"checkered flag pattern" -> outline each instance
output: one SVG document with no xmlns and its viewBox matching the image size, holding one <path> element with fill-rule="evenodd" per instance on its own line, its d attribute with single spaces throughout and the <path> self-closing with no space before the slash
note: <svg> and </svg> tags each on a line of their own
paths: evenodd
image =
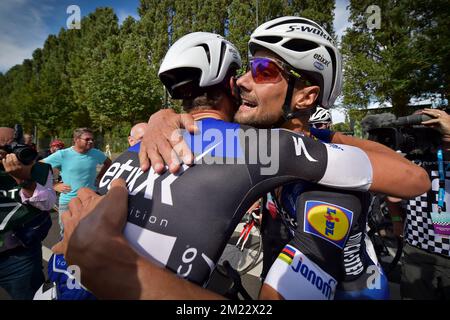
<svg viewBox="0 0 450 320">
<path fill-rule="evenodd" d="M 407 242 L 416 247 L 435 253 L 450 257 L 450 237 L 435 234 L 431 217 L 431 211 L 437 211 L 438 195 L 438 190 L 439 184 L 437 171 L 431 171 L 432 189 L 427 193 L 408 201 L 407 206 L 406 237 Z M 446 179 L 445 206 L 447 210 L 449 210 L 450 190 L 450 171 L 446 171 Z"/>
</svg>

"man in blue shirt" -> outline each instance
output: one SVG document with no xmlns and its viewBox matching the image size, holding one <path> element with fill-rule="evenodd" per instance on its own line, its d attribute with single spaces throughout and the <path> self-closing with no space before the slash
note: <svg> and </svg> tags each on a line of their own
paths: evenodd
<svg viewBox="0 0 450 320">
<path fill-rule="evenodd" d="M 59 169 L 63 182 L 55 185 L 55 191 L 60 192 L 59 203 L 59 216 L 68 209 L 68 204 L 72 198 L 76 197 L 78 189 L 86 187 L 96 191 L 99 179 L 101 178 L 111 164 L 111 160 L 102 152 L 94 147 L 94 139 L 93 132 L 87 128 L 79 128 L 74 131 L 73 137 L 74 141 L 74 146 L 56 152 L 41 161 L 49 164 L 54 168 Z M 96 167 L 101 164 L 104 164 L 97 176 Z M 60 222 L 61 230 L 61 236 L 63 233 L 63 227 Z"/>
</svg>

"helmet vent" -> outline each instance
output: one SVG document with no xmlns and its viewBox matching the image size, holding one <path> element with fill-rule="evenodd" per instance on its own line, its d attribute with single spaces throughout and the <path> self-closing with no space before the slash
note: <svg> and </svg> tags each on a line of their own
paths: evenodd
<svg viewBox="0 0 450 320">
<path fill-rule="evenodd" d="M 255 37 L 255 39 L 265 42 L 272 43 L 277 43 L 283 39 L 282 37 L 274 36 L 258 36 L 260 37 Z"/>
<path fill-rule="evenodd" d="M 223 66 L 223 61 L 226 51 L 226 45 L 224 41 L 222 41 L 221 44 L 221 49 L 219 63 L 218 65 L 216 77 L 218 77 L 221 70 Z"/>
<path fill-rule="evenodd" d="M 298 52 L 303 52 L 311 50 L 317 48 L 318 46 L 317 44 L 311 41 L 306 40 L 302 39 L 292 39 L 281 45 L 284 47 L 290 50 Z"/>
<path fill-rule="evenodd" d="M 206 44 L 200 44 L 199 47 L 203 47 L 205 51 L 208 61 L 209 64 L 211 64 L 210 50 L 208 45 Z"/>
<path fill-rule="evenodd" d="M 330 92 L 330 96 L 328 98 L 330 97 L 333 92 L 334 84 L 335 86 L 336 72 L 337 66 L 336 61 L 336 57 L 334 52 L 333 49 L 327 46 L 325 46 L 325 47 L 329 54 L 331 58 L 332 62 L 332 66 L 333 66 L 332 70 L 333 72 L 332 76 L 332 80 Z"/>
</svg>

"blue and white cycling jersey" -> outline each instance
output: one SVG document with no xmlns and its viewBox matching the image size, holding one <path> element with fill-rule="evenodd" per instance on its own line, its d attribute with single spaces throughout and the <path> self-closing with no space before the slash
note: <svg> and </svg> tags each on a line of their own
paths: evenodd
<svg viewBox="0 0 450 320">
<path fill-rule="evenodd" d="M 48 276 L 50 281 L 56 283 L 57 295 L 57 300 L 96 300 L 95 296 L 86 289 L 82 285 L 71 271 L 68 267 L 67 263 L 62 254 L 57 255 L 53 254 L 50 259 L 48 263 Z"/>
<path fill-rule="evenodd" d="M 269 271 L 265 283 L 273 287 L 286 299 L 389 299 L 389 292 L 388 281 L 377 259 L 371 242 L 366 233 L 367 216 L 370 200 L 370 193 L 335 190 L 305 181 L 283 185 L 281 197 L 282 215 L 293 237 L 291 241 L 282 251 Z M 312 128 L 311 134 L 319 140 L 326 143 L 330 142 L 332 135 L 331 131 Z"/>
</svg>

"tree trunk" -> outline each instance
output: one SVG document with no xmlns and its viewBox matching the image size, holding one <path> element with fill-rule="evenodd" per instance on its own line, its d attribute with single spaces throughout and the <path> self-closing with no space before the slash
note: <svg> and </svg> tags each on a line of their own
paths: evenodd
<svg viewBox="0 0 450 320">
<path fill-rule="evenodd" d="M 408 107 L 408 105 L 410 98 L 408 95 L 402 92 L 397 92 L 399 93 L 394 93 L 392 97 L 393 113 L 398 117 L 409 115 L 410 111 Z"/>
</svg>

